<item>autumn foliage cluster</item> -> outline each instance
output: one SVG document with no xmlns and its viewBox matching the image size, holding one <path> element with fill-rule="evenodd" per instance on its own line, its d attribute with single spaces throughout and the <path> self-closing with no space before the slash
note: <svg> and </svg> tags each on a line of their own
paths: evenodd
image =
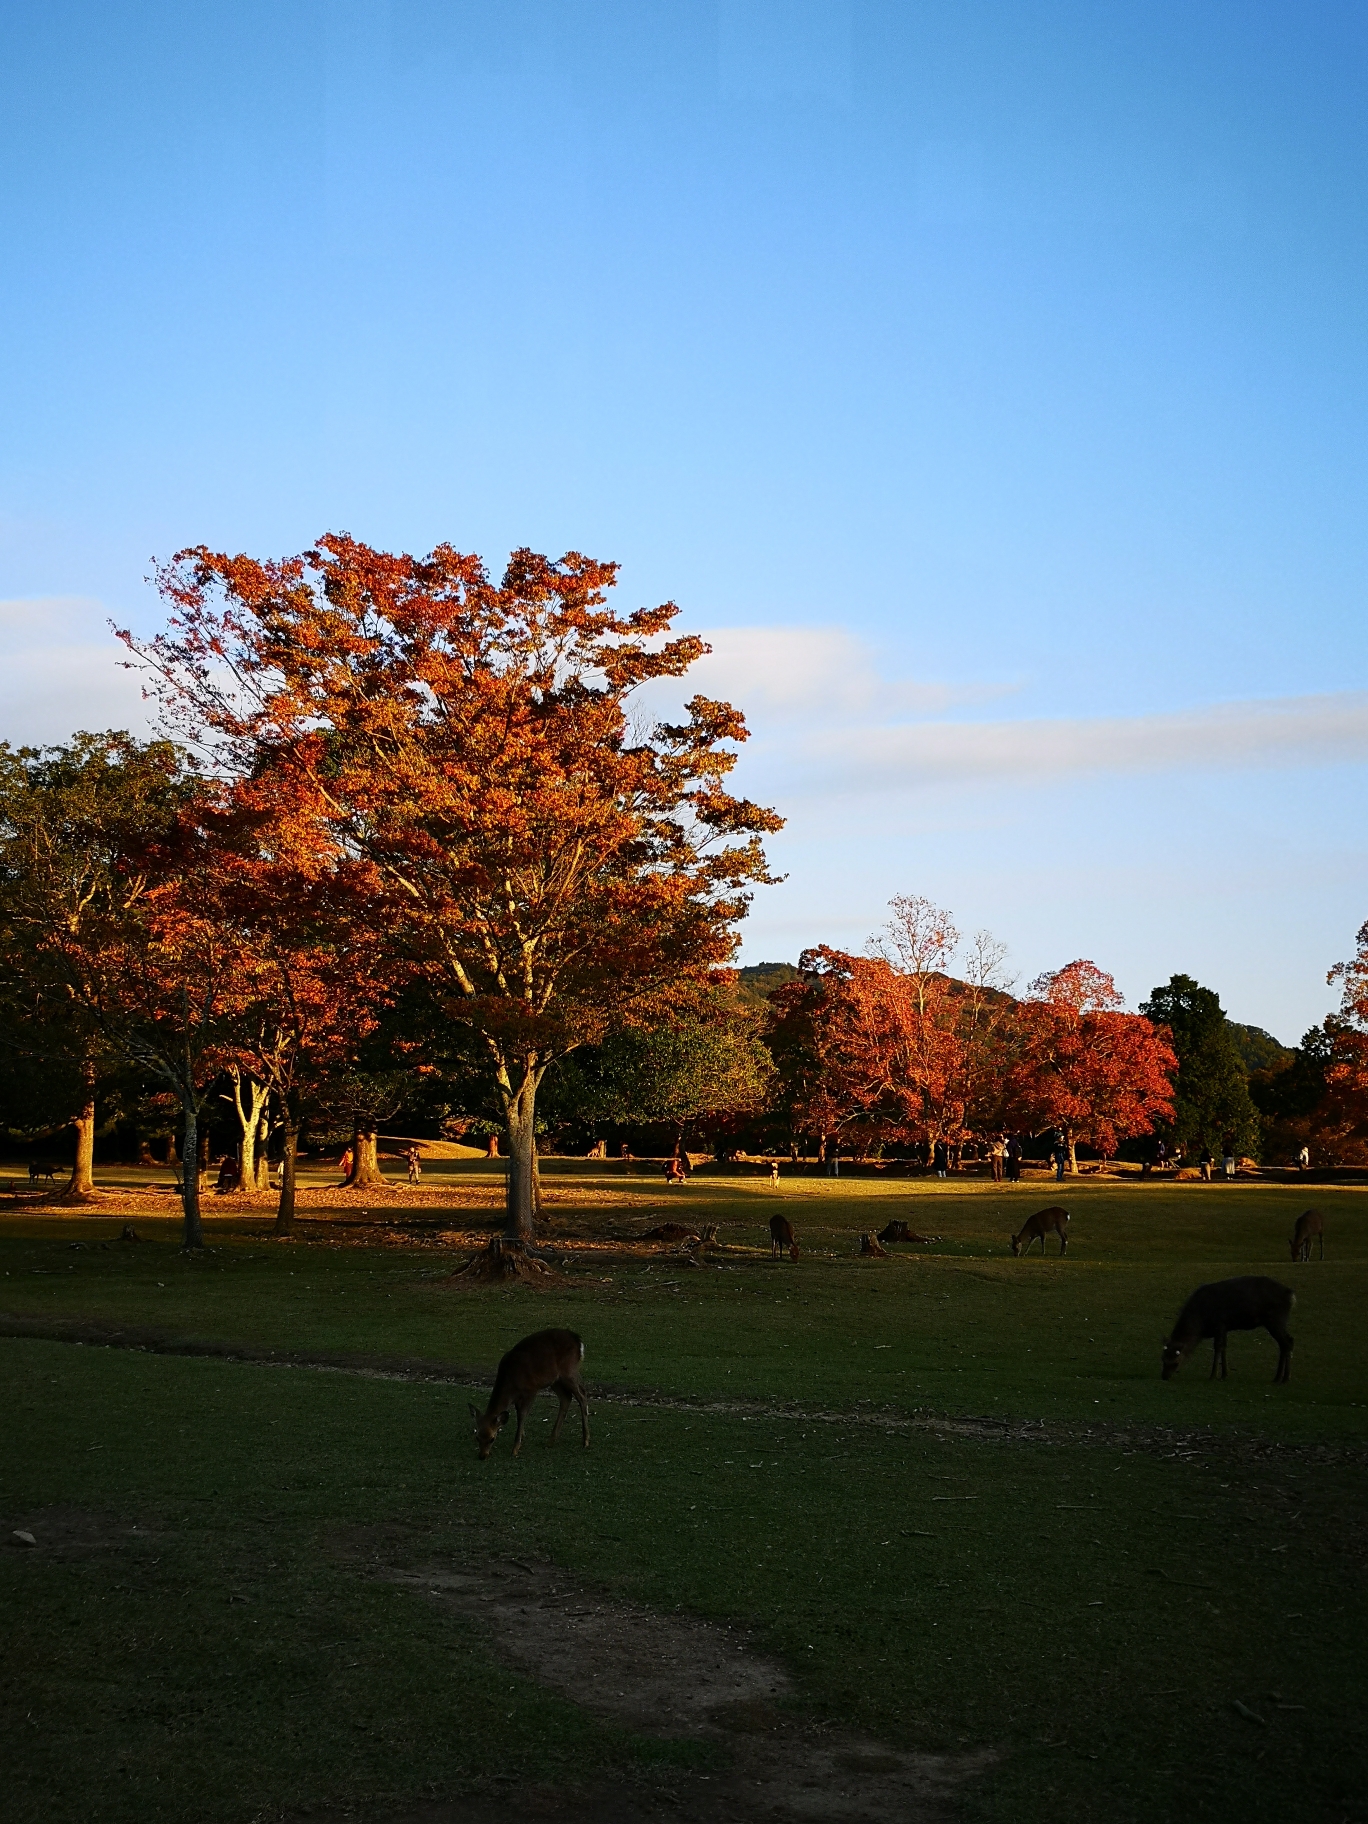
<svg viewBox="0 0 1368 1824">
<path fill-rule="evenodd" d="M 537 1133 L 549 1107 L 590 1124 L 654 1120 L 676 1130 L 727 1110 L 819 1147 L 960 1147 L 1011 1127 L 1110 1155 L 1129 1137 L 1256 1119 L 1241 1077 L 1235 1114 L 1205 1028 L 1229 1041 L 1215 995 L 1178 975 L 1138 1014 L 1126 1012 L 1109 975 L 1080 959 L 1014 993 L 987 934 L 963 942 L 947 914 L 923 898 L 901 897 L 863 955 L 816 946 L 766 999 L 742 994 L 730 964 L 751 885 L 769 880 L 762 841 L 781 819 L 726 789 L 746 724 L 732 706 L 694 694 L 674 722 L 644 712 L 641 687 L 683 678 L 705 646 L 672 633 L 674 604 L 619 614 L 608 603 L 616 568 L 572 552 L 557 561 L 520 549 L 496 583 L 479 559 L 444 546 L 423 558 L 382 553 L 340 534 L 281 562 L 190 549 L 158 572 L 169 625 L 150 643 L 122 636 L 163 713 L 168 739 L 81 735 L 59 750 L 0 750 L 0 1065 L 13 1126 L 24 1099 L 70 1110 L 78 1141 L 70 1195 L 89 1194 L 97 1095 L 124 1070 L 179 1109 L 184 1160 L 194 1161 L 210 1094 L 235 1110 L 242 1183 L 263 1189 L 268 1125 L 281 1175 L 280 1229 L 290 1229 L 301 1123 L 353 1131 L 351 1187 L 378 1184 L 377 1131 L 424 1080 L 458 1081 L 492 1113 L 508 1155 L 508 1233 L 529 1238 L 538 1202 Z M 1346 1131 L 1368 1131 L 1368 926 L 1312 1071 Z M 199 1242 L 198 1177 L 185 1170 L 186 1243 Z"/>
<path fill-rule="evenodd" d="M 25 983 L 64 1008 L 91 1070 L 101 1049 L 140 1060 L 182 1102 L 188 1158 L 208 1077 L 233 1068 L 279 1096 L 293 1132 L 310 1086 L 355 1068 L 369 1028 L 406 993 L 420 992 L 429 1026 L 454 1025 L 470 1036 L 497 1088 L 509 1149 L 509 1223 L 527 1235 L 535 1206 L 535 1100 L 545 1072 L 558 1058 L 700 991 L 730 956 L 748 882 L 767 879 L 761 837 L 781 820 L 724 789 L 745 724 L 731 706 L 694 695 L 679 722 L 634 722 L 631 700 L 645 682 L 681 677 L 705 648 L 696 637 L 670 638 L 673 604 L 618 615 L 606 605 L 616 568 L 572 552 L 557 562 L 521 549 L 496 584 L 479 559 L 442 546 L 426 558 L 380 553 L 340 534 L 280 563 L 190 549 L 158 573 L 171 624 L 149 645 L 125 636 L 183 746 L 164 745 L 148 763 L 159 776 L 150 828 L 100 837 L 106 864 L 93 881 L 43 849 L 46 809 L 10 850 L 28 879 L 20 912 L 36 929 Z M 113 780 L 118 756 L 94 753 L 75 789 L 99 800 L 101 769 Z M 198 1239 L 192 1174 L 187 1172 L 187 1241 Z M 360 1147 L 354 1174 L 374 1168 Z"/>
<path fill-rule="evenodd" d="M 1011 996 L 1000 978 L 1001 948 L 981 932 L 960 957 L 958 936 L 947 914 L 923 898 L 900 897 L 892 903 L 890 924 L 863 957 L 821 946 L 804 954 L 797 980 L 776 994 L 775 1051 L 799 1125 L 847 1145 L 944 1142 L 951 1147 L 1006 1129 L 1058 1129 L 1072 1159 L 1080 1142 L 1108 1156 L 1126 1136 L 1149 1133 L 1171 1111 L 1171 1078 L 1177 1063 L 1165 1033 L 1142 1016 L 1126 1014 L 1111 978 L 1090 962 L 1079 961 L 1035 981 L 1023 999 Z"/>
</svg>

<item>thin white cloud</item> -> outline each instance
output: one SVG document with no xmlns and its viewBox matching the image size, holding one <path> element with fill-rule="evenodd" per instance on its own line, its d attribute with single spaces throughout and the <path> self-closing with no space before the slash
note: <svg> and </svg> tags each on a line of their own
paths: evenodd
<svg viewBox="0 0 1368 1824">
<path fill-rule="evenodd" d="M 753 738 L 745 769 L 763 774 L 767 788 L 806 796 L 914 792 L 919 788 L 1190 770 L 1236 771 L 1355 764 L 1368 760 L 1368 692 L 1358 691 L 1223 703 L 1181 711 L 1134 716 L 949 719 L 950 712 L 999 699 L 1017 687 L 982 680 L 963 687 L 898 677 L 895 664 L 849 631 L 838 627 L 742 627 L 706 633 L 714 651 L 687 674 L 686 687 L 734 702 L 745 711 Z"/>
<path fill-rule="evenodd" d="M 79 729 L 123 728 L 144 734 L 151 721 L 138 678 L 119 666 L 125 651 L 108 629 L 106 611 L 100 602 L 75 596 L 0 600 L 0 738 L 14 745 L 59 743 Z"/>
<path fill-rule="evenodd" d="M 808 787 L 893 791 L 925 785 L 1201 770 L 1246 770 L 1363 763 L 1368 760 L 1368 691 L 1219 704 L 1181 712 L 1143 716 L 930 723 L 817 731 L 805 745 L 800 764 Z"/>
<path fill-rule="evenodd" d="M 956 705 L 1002 695 L 1009 687 L 979 684 L 966 687 L 896 676 L 897 668 L 861 639 L 840 626 L 762 626 L 705 630 L 702 635 L 713 650 L 687 673 L 685 694 L 700 693 L 738 704 L 753 727 L 770 731 L 785 726 L 844 725 L 943 713 Z"/>
</svg>

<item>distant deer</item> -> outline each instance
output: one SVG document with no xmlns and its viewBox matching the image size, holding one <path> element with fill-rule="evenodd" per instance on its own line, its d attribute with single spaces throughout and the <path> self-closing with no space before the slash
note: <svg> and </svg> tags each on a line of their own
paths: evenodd
<svg viewBox="0 0 1368 1824">
<path fill-rule="evenodd" d="M 1288 1288 L 1266 1277 L 1248 1276 L 1202 1285 L 1188 1299 L 1163 1349 L 1162 1379 L 1169 1379 L 1202 1339 L 1213 1338 L 1213 1357 L 1210 1378 L 1226 1378 L 1226 1344 L 1228 1331 L 1265 1328 L 1279 1345 L 1279 1359 L 1274 1384 L 1289 1381 L 1293 1340 L 1285 1325 L 1295 1302 L 1295 1294 Z"/>
<path fill-rule="evenodd" d="M 769 1221 L 772 1249 L 772 1257 L 781 1259 L 783 1251 L 787 1250 L 792 1260 L 796 1262 L 799 1258 L 800 1252 L 791 1223 L 784 1216 L 776 1214 Z"/>
<path fill-rule="evenodd" d="M 35 1161 L 31 1161 L 28 1168 L 30 1183 L 35 1184 L 44 1180 L 55 1184 L 55 1167 L 50 1163 L 42 1163 Z"/>
<path fill-rule="evenodd" d="M 1324 1259 L 1324 1237 L 1322 1217 L 1317 1210 L 1311 1209 L 1298 1217 L 1290 1244 L 1292 1261 L 1309 1262 L 1312 1238 L 1319 1239 L 1319 1259 Z"/>
<path fill-rule="evenodd" d="M 1059 1206 L 1050 1206 L 1030 1217 L 1018 1233 L 1009 1238 L 1013 1255 L 1018 1256 L 1027 1251 L 1038 1238 L 1044 1255 L 1046 1250 L 1045 1240 L 1048 1233 L 1057 1233 L 1060 1240 L 1060 1256 L 1067 1252 L 1070 1217 L 1068 1212 Z"/>
<path fill-rule="evenodd" d="M 572 1399 L 578 1404 L 581 1413 L 583 1446 L 587 1448 L 590 1442 L 587 1399 L 580 1378 L 580 1365 L 584 1357 L 584 1346 L 578 1335 L 565 1329 L 545 1329 L 522 1340 L 501 1359 L 487 1408 L 483 1415 L 473 1403 L 469 1406 L 475 1421 L 475 1436 L 480 1460 L 487 1460 L 501 1427 L 507 1422 L 510 1406 L 518 1412 L 513 1454 L 516 1458 L 522 1447 L 526 1416 L 538 1393 L 548 1388 L 555 1392 L 561 1405 L 549 1442 L 555 1445 Z"/>
</svg>

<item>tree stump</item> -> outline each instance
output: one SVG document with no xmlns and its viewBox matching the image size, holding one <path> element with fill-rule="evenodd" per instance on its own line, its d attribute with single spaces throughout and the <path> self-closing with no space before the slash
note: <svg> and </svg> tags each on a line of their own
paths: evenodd
<svg viewBox="0 0 1368 1824">
<path fill-rule="evenodd" d="M 888 1258 L 887 1250 L 873 1232 L 867 1232 L 861 1237 L 860 1254 L 864 1255 Z"/>
<path fill-rule="evenodd" d="M 519 1240 L 496 1236 L 462 1268 L 453 1273 L 442 1283 L 459 1286 L 518 1283 L 536 1289 L 559 1289 L 570 1282 Z"/>
</svg>

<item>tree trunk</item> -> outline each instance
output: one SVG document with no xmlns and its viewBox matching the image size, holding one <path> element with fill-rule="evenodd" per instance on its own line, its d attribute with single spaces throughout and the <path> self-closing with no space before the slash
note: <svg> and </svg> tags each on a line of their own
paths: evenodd
<svg viewBox="0 0 1368 1824">
<path fill-rule="evenodd" d="M 283 1112 L 284 1151 L 281 1169 L 280 1195 L 274 1231 L 277 1236 L 287 1236 L 293 1233 L 295 1213 L 296 1170 L 299 1128 L 297 1121 L 287 1106 Z"/>
<path fill-rule="evenodd" d="M 358 1123 L 354 1128 L 352 1152 L 353 1156 L 351 1172 L 345 1188 L 360 1190 L 366 1190 L 384 1187 L 385 1181 L 378 1165 L 378 1130 L 373 1126 L 363 1126 Z"/>
<path fill-rule="evenodd" d="M 270 1132 L 268 1116 L 264 1106 L 257 1132 L 255 1190 L 270 1191 L 270 1169 L 268 1153 Z"/>
<path fill-rule="evenodd" d="M 505 1234 L 508 1239 L 530 1244 L 534 1238 L 537 1203 L 537 1167 L 534 1136 L 535 1104 L 538 1075 L 529 1068 L 518 1089 L 504 1095 L 508 1127 L 509 1157 L 507 1176 L 507 1208 Z"/>
<path fill-rule="evenodd" d="M 93 1179 L 93 1153 L 96 1104 L 91 1095 L 73 1121 L 76 1138 L 75 1162 L 70 1182 L 61 1195 L 64 1200 L 83 1200 L 96 1194 Z"/>
<path fill-rule="evenodd" d="M 1078 1166 L 1076 1154 L 1076 1141 L 1073 1133 L 1070 1129 L 1067 1133 L 1068 1163 L 1068 1168 L 1071 1175 L 1078 1175 Z"/>
<path fill-rule="evenodd" d="M 198 1160 L 199 1155 L 197 1111 L 192 1102 L 184 1107 L 182 1190 L 184 1222 L 182 1247 L 185 1251 L 202 1248 Z"/>
<path fill-rule="evenodd" d="M 269 1095 L 268 1089 L 250 1076 L 245 1076 L 235 1067 L 231 1070 L 232 1086 L 232 1102 L 240 1130 L 239 1153 L 239 1188 L 249 1191 L 260 1188 L 258 1162 L 258 1143 L 261 1130 L 264 1126 L 263 1112 Z"/>
</svg>

